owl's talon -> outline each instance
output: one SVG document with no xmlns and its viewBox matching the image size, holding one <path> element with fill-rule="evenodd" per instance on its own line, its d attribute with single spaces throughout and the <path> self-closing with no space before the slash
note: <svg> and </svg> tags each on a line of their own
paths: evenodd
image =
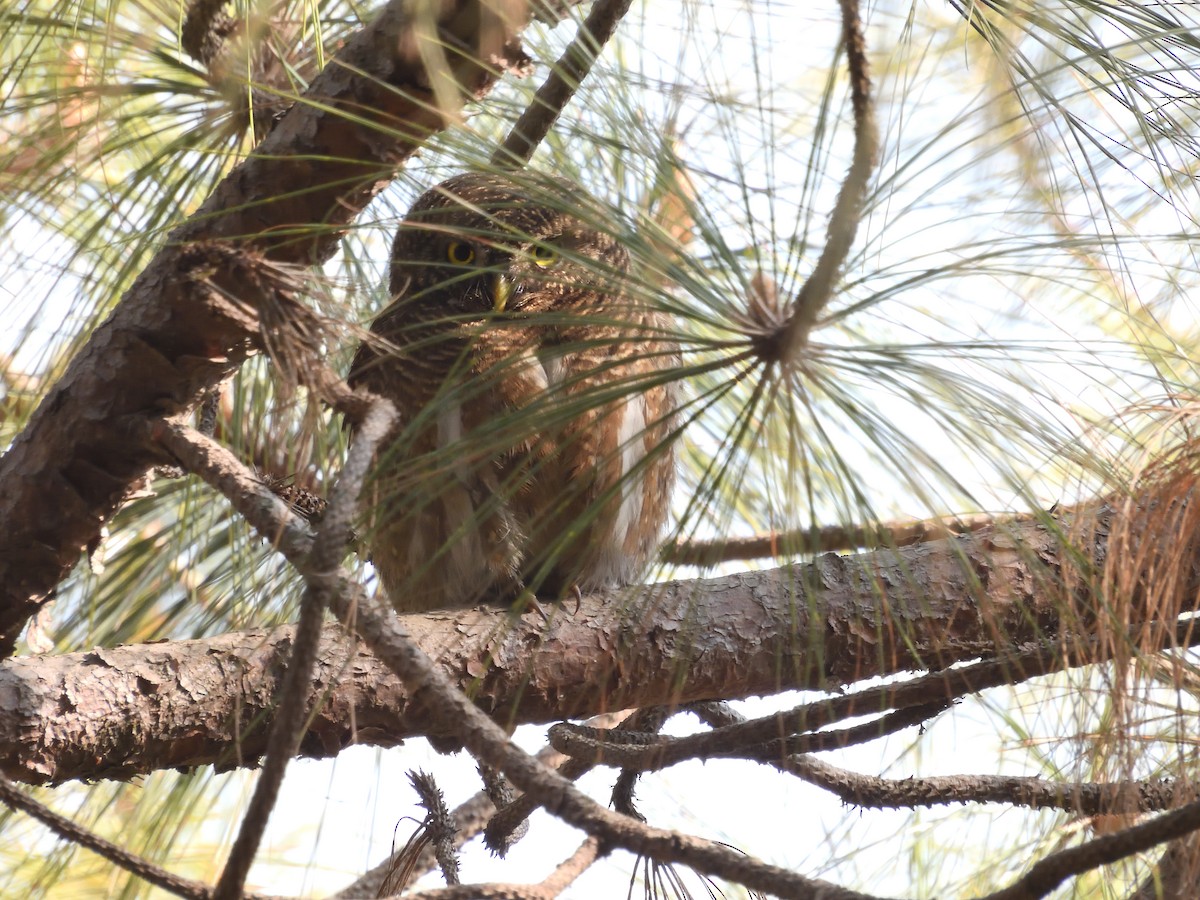
<svg viewBox="0 0 1200 900">
<path fill-rule="evenodd" d="M 550 619 L 550 614 L 531 589 L 523 588 L 510 604 L 510 608 L 515 616 L 520 617 L 532 608 L 542 617 L 543 621 L 548 623 Z"/>
</svg>

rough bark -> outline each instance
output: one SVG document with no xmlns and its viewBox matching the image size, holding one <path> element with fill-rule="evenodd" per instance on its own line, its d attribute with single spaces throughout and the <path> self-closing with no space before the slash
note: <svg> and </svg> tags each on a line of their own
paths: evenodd
<svg viewBox="0 0 1200 900">
<path fill-rule="evenodd" d="M 164 460 L 141 436 L 140 420 L 190 408 L 203 392 L 234 370 L 257 341 L 256 322 L 229 316 L 216 304 L 196 303 L 189 289 L 189 245 L 199 241 L 225 240 L 252 245 L 273 261 L 309 264 L 332 254 L 340 229 L 353 219 L 430 133 L 445 126 L 470 96 L 486 92 L 501 70 L 523 62 L 514 37 L 529 19 L 525 0 L 442 0 L 428 13 L 435 21 L 415 22 L 408 11 L 419 5 L 391 0 L 372 24 L 356 34 L 253 153 L 222 182 L 199 211 L 169 235 L 163 249 L 136 280 L 110 318 L 95 331 L 0 462 L 0 655 L 11 653 L 20 629 L 54 590 L 151 466 Z M 238 280 L 220 271 L 210 279 L 237 292 Z M 442 68 L 425 66 L 430 53 L 442 56 Z M 419 47 L 418 24 L 434 36 Z"/>
<path fill-rule="evenodd" d="M 478 703 L 504 724 L 543 722 L 630 707 L 766 694 L 792 688 L 821 689 L 906 670 L 932 669 L 1009 649 L 1022 642 L 1056 635 L 1065 640 L 1076 622 L 1063 620 L 1058 528 L 1028 522 L 897 550 L 879 550 L 846 557 L 824 556 L 813 563 L 712 579 L 682 581 L 587 597 L 576 613 L 570 606 L 554 609 L 548 623 L 537 611 L 517 619 L 501 608 L 404 617 L 404 625 Z M 253 764 L 262 752 L 273 698 L 290 649 L 290 628 L 213 638 L 107 649 L 59 656 L 13 658 L 0 666 L 0 767 L 10 778 L 37 783 L 101 777 L 125 777 L 159 768 L 212 763 L 222 767 Z M 400 685 L 369 655 L 351 652 L 346 639 L 331 625 L 323 644 L 314 694 L 327 697 L 305 740 L 301 753 L 325 758 L 354 742 L 390 746 L 409 736 L 427 733 L 421 710 L 411 707 Z"/>
</svg>

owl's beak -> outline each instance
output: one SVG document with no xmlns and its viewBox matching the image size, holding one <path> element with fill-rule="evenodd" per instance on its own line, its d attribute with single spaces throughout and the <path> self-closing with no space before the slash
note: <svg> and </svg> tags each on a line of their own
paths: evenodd
<svg viewBox="0 0 1200 900">
<path fill-rule="evenodd" d="M 492 281 L 492 294 L 494 311 L 499 312 L 504 311 L 512 291 L 512 282 L 503 274 L 494 274 Z"/>
</svg>

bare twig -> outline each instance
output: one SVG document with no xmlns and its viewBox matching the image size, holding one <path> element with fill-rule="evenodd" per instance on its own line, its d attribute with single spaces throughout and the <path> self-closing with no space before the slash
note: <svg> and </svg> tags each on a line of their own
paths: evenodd
<svg viewBox="0 0 1200 900">
<path fill-rule="evenodd" d="M 91 850 L 123 869 L 175 896 L 205 900 L 211 896 L 211 890 L 207 885 L 171 873 L 99 836 L 44 806 L 16 788 L 8 779 L 0 775 L 0 800 L 12 809 L 21 811 L 40 821 L 61 838 Z M 246 894 L 247 900 L 269 900 L 265 895 Z"/>
<path fill-rule="evenodd" d="M 452 813 L 455 827 L 455 846 L 460 847 L 486 827 L 496 810 L 486 792 L 480 791 L 455 809 Z M 381 896 L 379 886 L 393 869 L 397 852 L 333 896 L 330 900 L 351 900 L 355 898 Z M 436 864 L 431 847 L 423 850 L 410 865 L 417 876 L 432 869 Z M 547 745 L 535 756 L 542 764 L 552 767 L 559 767 L 570 760 Z M 625 713 L 608 713 L 593 718 L 588 722 L 597 726 L 617 726 Z"/>
<path fill-rule="evenodd" d="M 199 476 L 213 488 L 228 498 L 232 506 L 267 540 L 271 542 L 294 565 L 306 567 L 314 536 L 307 524 L 254 473 L 239 461 L 232 453 L 210 438 L 178 422 L 161 420 L 151 425 L 151 436 L 166 449 L 189 471 Z"/>
<path fill-rule="evenodd" d="M 454 846 L 455 830 L 452 813 L 446 807 L 444 795 L 431 774 L 420 772 L 410 773 L 410 781 L 420 798 L 421 806 L 427 811 L 423 825 L 427 832 L 429 841 L 447 885 L 457 885 L 461 883 L 458 861 Z"/>
<path fill-rule="evenodd" d="M 888 779 L 851 772 L 806 755 L 773 761 L 781 769 L 830 791 L 844 801 L 861 807 L 908 809 L 954 803 L 1002 803 L 1034 809 L 1059 809 L 1079 815 L 1105 815 L 1168 810 L 1180 802 L 1180 786 L 1170 778 L 1109 783 L 1085 782 L 1055 782 L 1043 778 L 987 775 L 963 775 L 922 778 Z M 1195 789 L 1188 792 L 1195 798 Z"/>
<path fill-rule="evenodd" d="M 1195 798 L 1194 789 L 1181 796 L 1181 786 L 1171 778 L 1111 783 L 1082 782 L 1066 783 L 1033 777 L 981 776 L 888 779 L 865 775 L 832 765 L 807 754 L 772 758 L 763 756 L 762 761 L 828 790 L 844 801 L 862 807 L 885 808 L 909 808 L 954 803 L 1000 802 L 1035 809 L 1059 809 L 1081 815 L 1123 814 L 1166 810 L 1183 799 Z M 746 720 L 726 703 L 693 704 L 689 708 L 712 727 L 726 727 Z"/>
<path fill-rule="evenodd" d="M 939 700 L 932 703 L 907 707 L 853 727 L 792 735 L 760 744 L 746 744 L 740 739 L 738 730 L 720 726 L 713 736 L 734 735 L 726 750 L 713 750 L 703 758 L 743 759 L 768 762 L 793 754 L 825 751 L 867 742 L 924 722 L 948 708 L 950 701 Z M 661 768 L 662 755 L 681 739 L 661 736 L 650 732 L 633 733 L 617 731 L 610 732 L 586 726 L 561 723 L 550 728 L 551 746 L 581 762 L 625 766 L 622 777 Z M 623 808 L 614 790 L 614 808 L 628 815 L 637 815 L 628 808 Z M 727 724 L 742 724 L 746 719 L 739 717 Z"/>
<path fill-rule="evenodd" d="M 605 855 L 604 851 L 599 840 L 594 837 L 589 837 L 580 846 L 573 855 L 558 866 L 555 870 L 542 884 L 551 896 L 555 896 L 567 887 L 598 859 Z"/>
<path fill-rule="evenodd" d="M 433 889 L 404 895 L 405 900 L 551 900 L 560 894 L 603 854 L 600 843 L 595 837 L 588 837 L 569 858 L 562 863 L 542 883 L 525 885 L 517 884 L 477 884 Z"/>
<path fill-rule="evenodd" d="M 1035 863 L 1026 874 L 1007 888 L 987 895 L 981 900 L 1036 900 L 1047 895 L 1066 880 L 1071 877 L 1143 851 L 1200 829 L 1200 799 L 1148 821 L 1052 854 Z"/>
<path fill-rule="evenodd" d="M 611 792 L 611 805 L 616 811 L 640 821 L 648 821 L 636 808 L 634 802 L 636 785 L 641 773 L 635 770 L 622 769 Z M 643 731 L 654 733 L 659 732 L 671 716 L 681 710 L 664 707 L 656 707 L 640 711 L 637 722 L 630 721 L 631 731 L 641 726 Z"/>
<path fill-rule="evenodd" d="M 511 841 L 509 837 L 539 805 L 530 796 L 522 795 L 498 811 L 488 824 L 485 833 L 485 843 L 491 851 L 502 857 Z M 628 731 L 640 732 L 645 731 L 657 715 L 657 708 L 638 710 L 622 722 L 613 726 L 614 730 L 619 732 Z M 593 768 L 595 763 L 572 757 L 563 757 L 560 753 L 561 764 L 558 768 L 558 774 L 572 781 L 577 780 Z M 597 723 L 588 722 L 595 727 L 604 727 Z"/>
<path fill-rule="evenodd" d="M 841 551 L 859 548 L 900 547 L 977 531 L 997 522 L 997 517 L 990 513 L 915 521 L 898 521 L 856 526 L 827 526 L 809 529 L 799 529 L 742 537 L 734 537 L 705 540 L 694 539 L 673 541 L 664 545 L 660 552 L 662 561 L 679 565 L 713 565 L 724 562 L 776 557 L 801 553 L 810 554 Z"/>
<path fill-rule="evenodd" d="M 1097 639 L 1078 638 L 1067 647 L 1052 641 L 1040 642 L 998 658 L 809 703 L 793 709 L 705 732 L 676 738 L 664 738 L 657 735 L 604 733 L 575 726 L 555 725 L 549 732 L 552 745 L 564 752 L 611 765 L 644 771 L 660 770 L 686 760 L 744 755 L 747 748 L 769 747 L 800 747 L 793 736 L 813 731 L 843 719 L 890 709 L 902 710 L 947 701 L 991 687 L 1012 683 L 1015 671 L 1023 680 L 1080 665 L 1093 664 L 1109 659 L 1112 649 Z M 1173 629 L 1159 629 L 1163 646 L 1190 646 L 1200 643 L 1193 621 L 1183 621 Z"/>
<path fill-rule="evenodd" d="M 631 0 L 596 0 L 573 40 L 536 93 L 532 102 L 515 124 L 503 144 L 493 155 L 491 162 L 497 168 L 518 169 L 528 162 L 590 70 L 602 49 L 631 5 Z"/>
<path fill-rule="evenodd" d="M 505 857 L 510 849 L 527 834 L 529 828 L 527 818 L 515 819 L 516 813 L 510 812 L 500 827 L 494 827 L 490 824 L 484 835 L 484 843 L 492 853 L 501 858 Z M 503 775 L 488 765 L 480 764 L 478 769 L 484 784 L 484 789 L 499 812 L 498 816 L 513 808 L 513 804 L 519 799 L 517 793 Z"/>
<path fill-rule="evenodd" d="M 297 753 L 307 722 L 305 705 L 321 635 L 321 622 L 332 595 L 340 590 L 338 568 L 349 540 L 358 497 L 376 449 L 391 427 L 397 414 L 390 401 L 377 398 L 356 430 L 354 442 L 332 493 L 303 573 L 306 583 L 292 656 L 274 720 L 264 766 L 214 895 L 215 900 L 235 900 L 239 897 L 279 791 L 289 760 Z"/>
</svg>

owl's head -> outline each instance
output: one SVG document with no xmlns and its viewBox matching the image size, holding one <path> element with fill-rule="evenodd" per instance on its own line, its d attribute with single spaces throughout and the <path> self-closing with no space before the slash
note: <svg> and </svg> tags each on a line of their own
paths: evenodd
<svg viewBox="0 0 1200 900">
<path fill-rule="evenodd" d="M 495 174 L 468 173 L 453 177 L 424 193 L 415 203 L 399 229 L 393 244 L 390 275 L 390 292 L 420 318 L 439 316 L 481 316 L 497 313 L 519 316 L 540 312 L 594 309 L 618 293 L 629 264 L 628 254 L 614 237 L 566 210 L 598 210 L 597 206 L 581 189 L 562 180 L 544 178 L 526 185 Z"/>
</svg>

